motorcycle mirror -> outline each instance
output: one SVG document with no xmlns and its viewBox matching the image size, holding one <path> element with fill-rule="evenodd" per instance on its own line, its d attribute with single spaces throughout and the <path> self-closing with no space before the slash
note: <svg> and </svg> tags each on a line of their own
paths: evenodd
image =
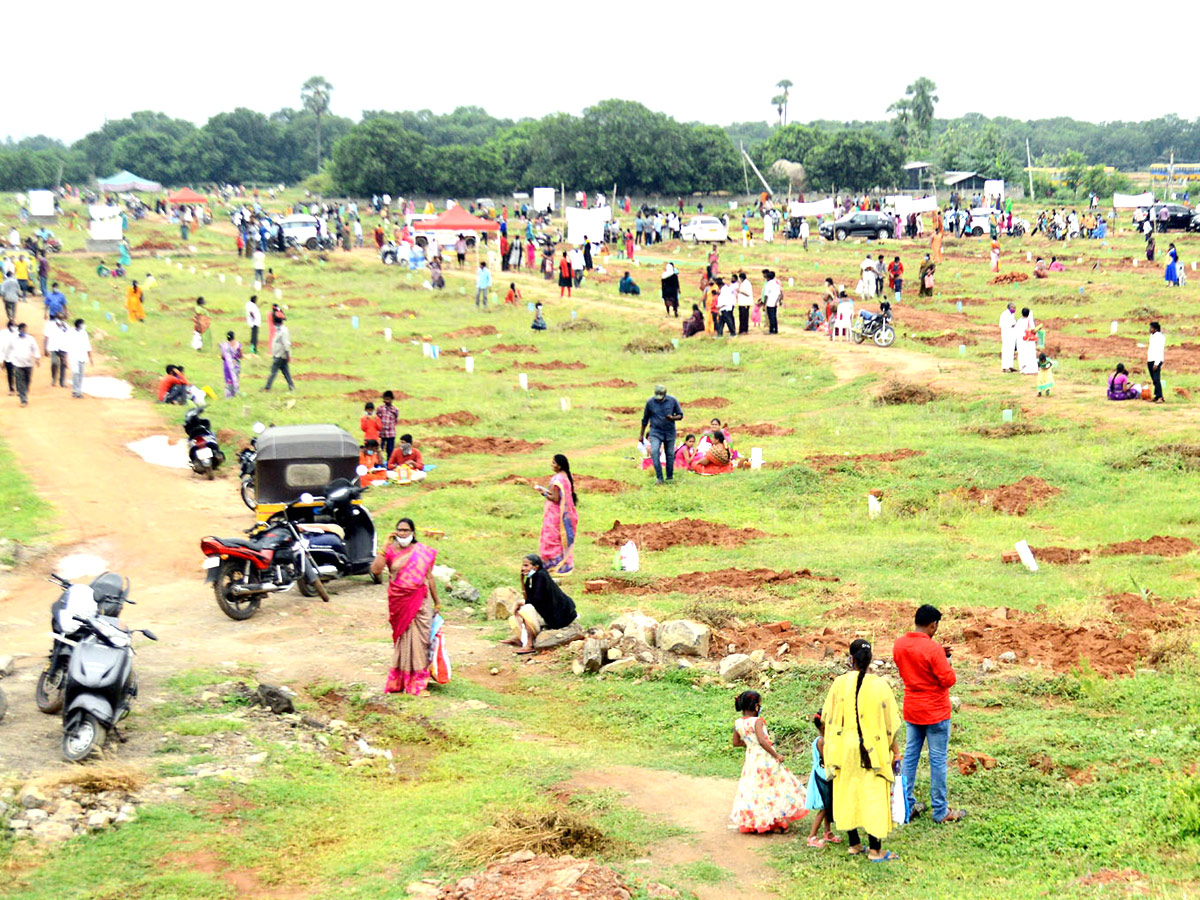
<svg viewBox="0 0 1200 900">
<path fill-rule="evenodd" d="M 300 501 L 307 504 L 313 502 L 314 498 L 311 493 L 305 492 L 300 495 Z"/>
<path fill-rule="evenodd" d="M 360 478 L 368 474 L 368 468 L 364 465 L 360 465 L 356 469 L 356 473 Z"/>
<path fill-rule="evenodd" d="M 133 605 L 137 605 L 136 602 L 131 600 L 132 599 L 125 598 L 122 602 L 125 604 Z"/>
<path fill-rule="evenodd" d="M 144 636 L 153 641 L 157 641 L 158 640 L 155 634 L 151 631 L 147 629 L 141 629 L 141 631 L 144 635 Z"/>
<path fill-rule="evenodd" d="M 253 430 L 255 434 L 262 434 L 266 430 L 266 426 L 260 422 L 256 422 L 253 426 Z"/>
</svg>

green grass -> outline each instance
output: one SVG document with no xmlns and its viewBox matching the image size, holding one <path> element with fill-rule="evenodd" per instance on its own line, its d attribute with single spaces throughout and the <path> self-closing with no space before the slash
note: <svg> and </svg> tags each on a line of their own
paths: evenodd
<svg viewBox="0 0 1200 900">
<path fill-rule="evenodd" d="M 0 509 L 4 522 L 2 533 L 4 539 L 24 544 L 33 543 L 46 539 L 52 531 L 54 522 L 54 512 L 51 506 L 34 491 L 27 476 L 21 469 L 7 444 L 0 438 Z M 2 548 L 10 546 L 5 542 L 0 542 L 0 556 L 12 554 Z M 0 562 L 8 562 L 12 560 L 0 558 Z"/>
<path fill-rule="evenodd" d="M 1084 548 L 1162 533 L 1200 541 L 1199 488 L 1182 458 L 1153 451 L 1161 444 L 1194 442 L 1195 405 L 1172 395 L 1166 408 L 1103 402 L 1103 377 L 1117 359 L 1141 368 L 1138 350 L 1118 343 L 1088 359 L 1060 358 L 1058 397 L 1038 402 L 1030 380 L 999 375 L 990 343 L 969 344 L 962 378 L 928 406 L 875 407 L 876 376 L 838 379 L 838 364 L 804 342 L 689 340 L 669 353 L 642 355 L 621 349 L 637 337 L 676 337 L 674 319 L 661 331 L 655 267 L 630 267 L 644 289 L 641 298 L 618 297 L 614 282 L 590 281 L 568 302 L 537 276 L 496 274 L 545 304 L 551 331 L 533 336 L 525 308 L 475 312 L 467 272 L 447 271 L 448 289 L 438 296 L 372 258 L 333 253 L 326 262 L 273 259 L 296 348 L 293 373 L 343 373 L 360 380 L 301 380 L 296 394 L 259 392 L 270 361 L 252 356 L 243 367 L 243 398 L 211 404 L 213 425 L 249 438 L 252 423 L 334 422 L 357 434 L 358 390 L 404 390 L 400 416 L 413 420 L 466 409 L 481 421 L 456 427 L 403 426 L 421 443 L 441 434 L 545 441 L 539 452 L 510 456 L 425 454 L 437 467 L 423 486 L 372 490 L 366 499 L 385 527 L 399 514 L 445 532 L 438 553 L 483 591 L 513 582 L 520 555 L 535 549 L 542 502 L 527 486 L 499 482 L 506 475 L 546 478 L 550 454 L 566 452 L 576 473 L 626 481 L 622 494 L 580 493 L 579 581 L 611 572 L 612 550 L 595 541 L 613 522 L 656 522 L 690 516 L 767 535 L 736 548 L 682 547 L 642 554 L 643 579 L 725 567 L 805 568 L 840 579 L 739 592 L 576 595 L 584 624 L 600 624 L 628 607 L 670 617 L 699 603 L 722 607 L 749 622 L 790 618 L 797 629 L 819 629 L 847 601 L 1013 608 L 1073 624 L 1108 617 L 1106 596 L 1142 587 L 1170 600 L 1198 595 L 1196 557 L 1094 557 L 1088 565 L 1046 566 L 1035 576 L 999 560 L 1015 541 Z M 0 893 L 25 898 L 85 896 L 89 863 L 110 858 L 100 896 L 223 897 L 233 893 L 218 875 L 180 872 L 160 862 L 176 850 L 214 852 L 231 868 L 254 868 L 263 884 L 302 885 L 315 897 L 374 898 L 427 875 L 447 880 L 464 872 L 447 850 L 502 810 L 552 804 L 552 790 L 577 771 L 614 763 L 736 779 L 743 758 L 729 744 L 734 689 L 688 671 L 574 678 L 563 662 L 522 676 L 511 693 L 461 680 L 416 701 L 390 701 L 394 715 L 367 712 L 358 686 L 324 682 L 310 686 L 309 697 L 346 696 L 346 713 L 412 761 L 398 777 L 353 770 L 278 746 L 253 784 L 231 789 L 251 805 L 239 812 L 240 840 L 223 838 L 226 823 L 203 805 L 223 788 L 198 784 L 193 807 L 163 807 L 118 832 L 70 843 Z M 997 769 L 951 778 L 952 801 L 972 811 L 960 828 L 938 829 L 919 821 L 888 839 L 903 863 L 874 867 L 794 841 L 774 844 L 782 897 L 1027 898 L 1116 895 L 1079 880 L 1102 868 L 1138 870 L 1153 897 L 1189 897 L 1200 891 L 1200 790 L 1193 772 L 1200 729 L 1200 670 L 1195 633 L 1184 632 L 1157 671 L 1104 680 L 1086 662 L 1072 673 L 1006 669 L 985 679 L 956 655 L 961 700 L 951 747 L 994 755 Z M 1062 318 L 1052 334 L 1104 337 L 1113 318 L 1125 336 L 1155 314 L 1168 332 L 1168 388 L 1200 389 L 1200 374 L 1171 370 L 1171 348 L 1195 338 L 1188 293 L 1166 288 L 1159 268 L 1092 270 L 1073 259 L 1140 257 L 1141 239 L 1129 234 L 1067 252 L 1069 270 L 1050 281 L 991 287 L 984 242 L 949 242 L 935 297 L 904 304 L 954 316 L 957 299 L 988 298 L 944 324 L 993 326 L 1003 302 L 1030 303 L 1039 318 Z M 183 362 L 194 381 L 222 391 L 216 350 L 189 347 L 192 299 L 202 293 L 214 311 L 213 333 L 238 332 L 251 271 L 226 238 L 202 230 L 196 256 L 137 257 L 131 272 L 154 275 L 146 325 L 122 333 L 119 285 L 94 278 L 88 259 L 54 260 L 83 285 L 73 294 L 116 372 L 148 385 L 167 362 Z M 685 404 L 684 432 L 700 430 L 713 415 L 732 423 L 735 447 L 788 465 L 657 489 L 632 459 L 639 418 L 609 408 L 639 407 L 659 380 Z M 814 243 L 807 255 L 795 246 L 726 247 L 721 268 L 774 266 L 785 283 L 784 324 L 795 324 L 827 275 L 849 284 L 867 245 Z M 808 662 L 769 680 L 765 715 L 796 773 L 807 774 L 812 714 L 829 688 L 830 668 Z M 221 672 L 179 673 L 168 686 L 177 695 L 147 717 L 186 755 L 186 737 L 230 729 L 229 708 L 202 709 L 187 701 Z M 962 502 L 955 488 L 1007 484 L 1034 474 L 1062 491 L 1018 518 Z M 638 853 L 670 830 L 603 792 L 572 800 Z M 711 860 L 652 874 L 680 887 L 735 883 L 735 861 Z M 879 453 L 904 448 L 923 450 L 922 457 L 817 470 L 805 463 L 807 455 Z M 1025 250 L 1049 254 L 1063 249 L 1031 238 L 1004 242 L 1004 271 L 1029 271 Z M 981 436 L 1006 408 L 1044 432 L 1003 439 Z M 673 247 L 648 253 L 679 262 L 690 298 L 703 252 Z M 935 348 L 913 341 L 901 331 L 896 347 L 940 361 L 959 360 L 957 346 Z M 139 221 L 131 242 L 177 239 L 171 227 Z M 749 438 L 741 427 L 763 421 L 795 429 L 790 436 Z M 499 335 L 450 339 L 448 333 L 479 323 L 496 327 Z M 884 490 L 884 515 L 868 519 L 866 493 Z M 1189 262 L 1200 250 L 1196 236 L 1172 236 Z M 483 699 L 488 711 L 448 711 L 448 703 Z M 424 359 L 413 338 L 440 344 L 440 359 Z M 582 370 L 529 369 L 553 360 L 586 364 Z M 900 251 L 913 276 L 920 248 L 906 242 Z M 474 375 L 449 351 L 465 346 L 474 354 Z M 575 387 L 616 378 L 636 383 L 634 388 Z M 574 310 L 597 330 L 564 330 Z M 731 404 L 704 410 L 690 401 L 718 395 Z M 499 344 L 533 344 L 539 352 L 502 353 Z M 518 391 L 517 372 L 549 387 Z M 176 429 L 180 411 L 163 408 L 164 430 Z M 1045 754 L 1055 767 L 1045 774 L 1028 761 Z"/>
</svg>

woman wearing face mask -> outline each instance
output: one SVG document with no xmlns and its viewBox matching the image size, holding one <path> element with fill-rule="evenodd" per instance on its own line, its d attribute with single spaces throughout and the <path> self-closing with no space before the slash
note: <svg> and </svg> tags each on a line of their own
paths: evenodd
<svg viewBox="0 0 1200 900">
<path fill-rule="evenodd" d="M 563 628 L 575 621 L 577 614 L 573 600 L 551 579 L 539 554 L 530 554 L 522 559 L 522 600 L 514 610 L 510 621 L 511 637 L 503 642 L 517 647 L 517 654 L 526 655 L 534 652 L 534 640 L 542 630 Z"/>
<path fill-rule="evenodd" d="M 416 540 L 414 520 L 402 517 L 371 564 L 370 572 L 377 576 L 388 570 L 388 609 L 394 645 L 392 660 L 385 689 L 389 693 L 405 692 L 416 696 L 424 690 L 430 678 L 429 650 L 433 615 L 440 609 L 435 583 L 431 575 L 436 559 L 436 551 Z"/>
</svg>

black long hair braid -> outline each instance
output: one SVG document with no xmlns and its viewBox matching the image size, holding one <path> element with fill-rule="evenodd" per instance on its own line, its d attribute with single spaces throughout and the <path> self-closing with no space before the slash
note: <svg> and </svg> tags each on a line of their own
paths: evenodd
<svg viewBox="0 0 1200 900">
<path fill-rule="evenodd" d="M 570 465 L 566 456 L 562 454 L 555 454 L 553 458 L 554 463 L 566 474 L 570 483 L 573 503 L 577 505 L 578 503 L 573 476 L 570 469 Z"/>
<path fill-rule="evenodd" d="M 868 750 L 865 745 L 858 705 L 859 694 L 865 676 L 872 660 L 872 651 L 870 643 L 862 639 L 856 639 L 850 646 L 849 651 L 854 665 L 858 672 L 855 694 L 855 717 L 859 740 L 860 762 L 864 770 L 873 768 Z"/>
</svg>

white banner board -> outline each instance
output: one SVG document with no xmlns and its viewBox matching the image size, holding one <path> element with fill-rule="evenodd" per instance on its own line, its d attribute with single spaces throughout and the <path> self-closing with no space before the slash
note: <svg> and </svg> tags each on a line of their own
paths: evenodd
<svg viewBox="0 0 1200 900">
<path fill-rule="evenodd" d="M 55 204 L 53 191 L 45 190 L 31 190 L 28 194 L 28 206 L 30 215 L 37 217 L 53 217 L 55 213 Z"/>
<path fill-rule="evenodd" d="M 565 209 L 567 223 L 567 243 L 579 246 L 587 240 L 591 242 L 598 242 L 603 240 L 604 226 L 611 218 L 611 211 L 609 207 L 601 207 L 585 209 L 570 207 Z"/>
<path fill-rule="evenodd" d="M 1005 182 L 1001 179 L 989 179 L 985 181 L 984 196 L 998 198 L 1002 200 L 1005 195 Z"/>
<path fill-rule="evenodd" d="M 532 193 L 532 207 L 538 211 L 543 211 L 556 208 L 556 189 L 549 187 L 534 187 Z"/>
<path fill-rule="evenodd" d="M 102 220 L 115 218 L 119 218 L 121 211 L 120 207 L 101 204 L 96 204 L 88 206 L 89 216 L 90 220 Z"/>
<path fill-rule="evenodd" d="M 117 218 L 93 219 L 89 222 L 89 238 L 94 241 L 120 241 L 123 237 L 121 220 Z"/>
<path fill-rule="evenodd" d="M 1149 192 L 1136 195 L 1124 194 L 1114 194 L 1112 206 L 1117 209 L 1132 209 L 1148 207 L 1154 204 L 1155 200 L 1153 193 Z"/>
<path fill-rule="evenodd" d="M 938 207 L 937 198 L 930 196 L 917 198 L 907 197 L 898 198 L 894 211 L 899 215 L 905 216 L 935 211 Z"/>
<path fill-rule="evenodd" d="M 788 210 L 789 217 L 793 218 L 823 215 L 829 215 L 834 213 L 834 198 L 827 198 L 819 201 L 802 202 L 796 201 L 790 204 Z"/>
</svg>

